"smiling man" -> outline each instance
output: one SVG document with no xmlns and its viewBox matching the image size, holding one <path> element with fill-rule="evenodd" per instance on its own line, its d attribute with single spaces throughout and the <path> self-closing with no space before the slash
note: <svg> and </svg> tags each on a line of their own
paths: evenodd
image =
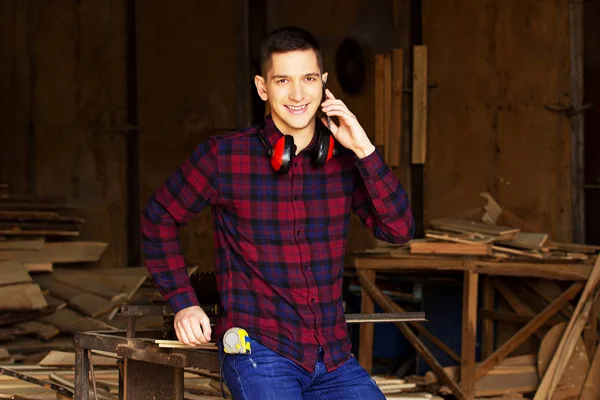
<svg viewBox="0 0 600 400">
<path fill-rule="evenodd" d="M 287 27 L 272 32 L 262 45 L 262 74 L 254 78 L 258 94 L 270 107 L 271 113 L 261 124 L 242 131 L 214 137 L 199 145 L 190 157 L 151 198 L 144 212 L 143 223 L 145 262 L 157 287 L 175 312 L 175 331 L 180 341 L 193 346 L 215 339 L 220 343 L 226 330 L 235 326 L 248 331 L 251 354 L 225 354 L 220 344 L 222 374 L 235 399 L 385 399 L 379 389 L 353 356 L 344 315 L 342 293 L 343 264 L 351 213 L 356 213 L 377 238 L 392 243 L 404 243 L 412 238 L 414 231 L 413 218 L 404 189 L 387 166 L 352 112 L 324 86 L 327 76 L 323 70 L 320 46 L 311 34 L 301 28 Z M 216 271 L 222 311 L 213 334 L 208 317 L 200 307 L 186 272 L 178 230 L 205 206 L 212 206 L 215 239 Z M 321 120 L 315 116 L 320 109 L 326 114 Z"/>
</svg>

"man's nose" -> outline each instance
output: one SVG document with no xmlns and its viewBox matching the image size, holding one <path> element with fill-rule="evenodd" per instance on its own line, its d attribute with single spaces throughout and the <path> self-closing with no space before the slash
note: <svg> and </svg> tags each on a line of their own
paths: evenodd
<svg viewBox="0 0 600 400">
<path fill-rule="evenodd" d="M 296 83 L 294 84 L 293 84 L 290 91 L 289 96 L 290 99 L 296 101 L 301 101 L 305 96 L 305 92 L 303 87 L 301 83 Z"/>
</svg>

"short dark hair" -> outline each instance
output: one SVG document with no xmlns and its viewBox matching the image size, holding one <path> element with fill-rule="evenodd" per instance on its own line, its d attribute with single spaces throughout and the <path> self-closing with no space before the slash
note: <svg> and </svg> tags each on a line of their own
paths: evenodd
<svg viewBox="0 0 600 400">
<path fill-rule="evenodd" d="M 286 26 L 272 31 L 263 42 L 261 47 L 260 64 L 262 77 L 265 77 L 271 60 L 271 56 L 276 53 L 283 53 L 301 50 L 314 50 L 317 57 L 317 61 L 321 72 L 323 71 L 322 62 L 322 54 L 320 45 L 314 36 L 305 29 L 293 26 Z"/>
</svg>

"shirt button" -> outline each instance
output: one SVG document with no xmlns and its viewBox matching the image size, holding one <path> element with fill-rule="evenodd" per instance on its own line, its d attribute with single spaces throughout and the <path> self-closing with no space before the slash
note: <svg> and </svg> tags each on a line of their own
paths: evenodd
<svg viewBox="0 0 600 400">
<path fill-rule="evenodd" d="M 300 236 L 301 232 L 299 229 L 297 232 L 297 236 Z"/>
<path fill-rule="evenodd" d="M 296 202 L 297 201 L 301 198 L 297 195 L 295 197 Z"/>
<path fill-rule="evenodd" d="M 308 269 L 308 265 L 304 265 L 304 268 L 305 270 Z"/>
<path fill-rule="evenodd" d="M 294 166 L 297 167 L 298 167 L 298 162 L 295 162 Z"/>
<path fill-rule="evenodd" d="M 311 298 L 311 303 L 315 303 L 315 298 Z"/>
</svg>

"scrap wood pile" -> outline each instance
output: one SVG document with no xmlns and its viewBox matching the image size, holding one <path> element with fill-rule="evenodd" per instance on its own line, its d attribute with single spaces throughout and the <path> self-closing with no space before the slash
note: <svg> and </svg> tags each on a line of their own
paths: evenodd
<svg viewBox="0 0 600 400">
<path fill-rule="evenodd" d="M 413 240 L 405 245 L 395 246 L 386 245 L 365 251 L 369 255 L 380 256 L 404 257 L 408 255 L 425 256 L 431 255 L 458 256 L 472 256 L 484 259 L 497 260 L 519 260 L 557 262 L 563 261 L 593 263 L 597 254 L 600 250 L 600 246 L 555 242 L 550 239 L 548 233 L 535 231 L 529 224 L 507 210 L 502 209 L 488 193 L 481 194 L 489 203 L 478 212 L 472 214 L 467 218 L 440 218 L 429 221 L 425 234 L 425 238 Z"/>
<path fill-rule="evenodd" d="M 573 264 L 580 264 L 590 271 L 586 279 L 577 282 L 525 277 L 486 276 L 485 284 L 491 288 L 491 304 L 483 300 L 477 304 L 477 317 L 481 322 L 492 321 L 492 331 L 496 331 L 496 339 L 492 338 L 492 347 L 476 366 L 475 398 L 502 399 L 522 398 L 545 399 L 600 399 L 600 349 L 598 345 L 600 260 L 598 256 L 599 246 L 555 242 L 545 233 L 536 232 L 527 223 L 499 206 L 489 194 L 484 193 L 488 203 L 481 214 L 471 213 L 470 218 L 444 218 L 430 221 L 425 239 L 411 241 L 408 245 L 380 247 L 362 253 L 363 257 L 412 258 L 459 257 L 497 262 L 499 270 L 505 261 L 526 262 L 559 270 Z M 422 388 L 441 395 L 449 394 L 450 390 L 434 372 L 429 372 L 423 377 L 413 376 L 406 379 Z M 460 381 L 460 366 L 448 366 L 443 368 L 447 375 Z M 504 341 L 498 339 L 499 333 L 508 329 L 510 335 L 504 335 Z"/>
</svg>

